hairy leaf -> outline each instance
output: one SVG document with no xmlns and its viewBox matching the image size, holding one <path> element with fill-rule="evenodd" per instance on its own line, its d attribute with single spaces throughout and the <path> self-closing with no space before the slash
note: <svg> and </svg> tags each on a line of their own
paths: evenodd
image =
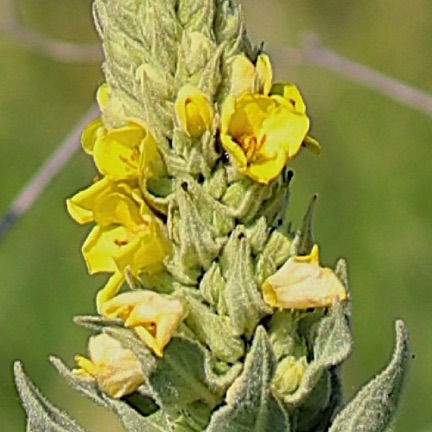
<svg viewBox="0 0 432 432">
<path fill-rule="evenodd" d="M 214 432 L 290 432 L 289 420 L 279 401 L 271 394 L 270 385 L 276 366 L 276 359 L 264 328 L 258 327 L 251 349 L 246 358 L 243 372 L 228 390 L 226 400 L 227 404 L 215 412 L 206 431 Z"/>
<path fill-rule="evenodd" d="M 392 358 L 387 367 L 376 377 L 363 387 L 337 416 L 329 432 L 354 432 L 358 431 L 367 432 L 382 432 L 386 431 L 394 418 L 408 367 L 409 353 L 408 337 L 405 325 L 402 320 L 398 320 L 395 325 L 396 333 L 396 342 Z"/>
<path fill-rule="evenodd" d="M 17 388 L 25 410 L 27 414 L 27 432 L 85 432 L 85 430 L 63 412 L 46 400 L 26 375 L 20 362 L 15 362 L 14 367 L 15 380 Z"/>
</svg>

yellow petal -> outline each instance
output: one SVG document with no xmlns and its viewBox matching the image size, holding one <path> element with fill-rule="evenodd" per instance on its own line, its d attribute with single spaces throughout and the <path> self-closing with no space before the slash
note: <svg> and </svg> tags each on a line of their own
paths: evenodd
<svg viewBox="0 0 432 432">
<path fill-rule="evenodd" d="M 163 357 L 163 347 L 160 346 L 157 341 L 151 330 L 153 330 L 151 326 L 147 326 L 138 325 L 133 328 L 143 343 L 155 353 L 159 357 Z"/>
<path fill-rule="evenodd" d="M 336 299 L 342 301 L 347 298 L 346 290 L 331 268 L 323 268 L 316 262 L 318 251 L 316 247 L 309 256 L 303 257 L 295 257 L 291 258 L 273 275 L 268 278 L 263 284 L 262 289 L 264 299 L 271 307 L 279 307 L 289 309 L 299 309 L 301 310 L 310 308 L 331 306 Z"/>
<path fill-rule="evenodd" d="M 144 179 L 149 180 L 153 178 L 159 178 L 163 177 L 167 175 L 167 170 L 166 165 L 158 149 L 157 144 L 153 137 L 148 133 L 143 142 L 141 153 L 140 167 L 140 171 L 142 172 Z"/>
<path fill-rule="evenodd" d="M 128 317 L 132 309 L 137 303 L 146 301 L 151 292 L 152 291 L 135 290 L 130 292 L 126 292 L 118 295 L 109 301 L 104 304 L 101 309 L 101 314 L 106 317 L 112 319 L 119 318 L 125 321 Z"/>
<path fill-rule="evenodd" d="M 266 95 L 269 93 L 272 85 L 272 70 L 270 60 L 266 54 L 260 54 L 257 58 L 255 66 L 245 55 L 236 55 L 231 58 L 229 63 L 230 69 L 230 88 L 229 93 L 238 96 L 246 92 L 258 93 Z"/>
<path fill-rule="evenodd" d="M 101 197 L 94 206 L 93 211 L 95 222 L 101 226 L 107 226 L 113 224 L 121 225 L 131 230 L 136 226 L 144 223 L 140 210 L 139 203 L 135 202 L 130 196 L 119 192 L 112 192 Z"/>
<path fill-rule="evenodd" d="M 140 290 L 121 294 L 115 297 L 102 305 L 101 314 L 109 318 L 121 318 L 127 327 L 134 328 L 144 344 L 151 348 L 156 355 L 161 356 L 164 348 L 169 342 L 173 334 L 182 320 L 184 319 L 186 312 L 184 307 L 180 300 L 163 296 L 153 291 Z"/>
<path fill-rule="evenodd" d="M 210 129 L 213 121 L 214 114 L 213 105 L 205 94 L 197 88 L 191 85 L 185 85 L 179 90 L 175 104 L 175 110 L 178 122 L 185 132 L 190 136 L 198 139 L 206 130 Z"/>
<path fill-rule="evenodd" d="M 254 91 L 255 80 L 255 76 L 256 72 L 253 64 L 246 56 L 242 55 L 234 55 L 230 60 L 229 67 L 230 65 L 230 93 L 237 96 L 245 92 L 250 92 Z"/>
<path fill-rule="evenodd" d="M 304 138 L 302 145 L 304 147 L 311 152 L 316 155 L 319 155 L 321 152 L 321 148 L 319 142 L 312 137 L 308 135 Z"/>
<path fill-rule="evenodd" d="M 315 264 L 319 265 L 319 247 L 316 243 L 315 246 L 314 244 L 310 253 L 306 255 L 301 255 L 291 257 L 293 261 L 298 262 L 313 264 Z"/>
<path fill-rule="evenodd" d="M 307 116 L 295 113 L 280 106 L 274 113 L 266 118 L 262 124 L 261 134 L 265 135 L 266 139 L 265 143 L 262 147 L 260 153 L 268 157 L 272 156 L 281 151 L 285 152 L 287 156 L 287 160 L 295 156 L 298 152 L 309 128 L 309 120 Z"/>
<path fill-rule="evenodd" d="M 282 96 L 289 104 L 290 108 L 294 111 L 300 114 L 306 114 L 306 107 L 302 97 L 298 89 L 295 85 L 288 83 L 278 83 L 273 85 L 271 89 L 271 95 L 277 95 Z"/>
<path fill-rule="evenodd" d="M 74 369 L 72 370 L 73 374 L 78 375 L 84 377 L 93 377 L 95 376 L 97 372 L 97 368 L 95 364 L 89 359 L 82 356 L 77 355 L 74 359 L 77 364 L 78 368 L 79 369 Z"/>
<path fill-rule="evenodd" d="M 171 251 L 170 243 L 163 233 L 153 226 L 148 227 L 150 228 L 137 233 L 137 237 L 118 252 L 114 258 L 118 269 L 124 269 L 128 266 L 134 274 L 138 274 L 140 270 L 144 270 L 151 272 L 163 269 L 162 263 L 165 257 L 169 255 Z M 152 225 L 156 222 L 151 222 Z"/>
<path fill-rule="evenodd" d="M 116 188 L 114 184 L 105 178 L 104 178 L 96 182 L 86 189 L 79 192 L 72 197 L 66 200 L 67 209 L 72 218 L 78 223 L 83 224 L 90 222 L 94 220 L 93 209 L 96 202 L 102 199 L 114 191 Z"/>
<path fill-rule="evenodd" d="M 97 294 L 96 301 L 97 309 L 98 313 L 101 313 L 101 309 L 103 304 L 114 297 L 118 292 L 123 284 L 125 280 L 123 273 L 117 270 L 108 280 L 106 284 Z"/>
<path fill-rule="evenodd" d="M 258 94 L 245 93 L 238 98 L 235 102 L 235 108 L 229 120 L 228 127 L 229 134 L 238 139 L 245 135 L 258 135 L 264 120 L 270 116 L 277 109 L 278 105 L 272 98 Z"/>
<path fill-rule="evenodd" d="M 134 124 L 130 124 L 120 128 L 113 129 L 98 136 L 95 142 L 93 150 L 93 155 L 96 166 L 101 173 L 114 180 L 138 178 L 140 174 L 139 169 L 140 155 L 143 141 L 147 133 L 141 126 Z"/>
<path fill-rule="evenodd" d="M 185 316 L 185 311 L 183 305 L 179 299 L 171 299 L 165 298 L 159 295 L 149 296 L 145 302 L 138 303 L 132 310 L 128 318 L 125 322 L 126 325 L 133 327 L 141 325 L 145 326 L 150 323 L 155 325 L 154 337 L 156 345 L 161 351 L 167 345 L 179 323 Z"/>
<path fill-rule="evenodd" d="M 235 142 L 233 140 L 231 136 L 227 134 L 221 134 L 220 136 L 222 145 L 227 152 L 235 163 L 237 169 L 241 172 L 245 172 L 247 167 L 248 162 L 245 153 L 241 147 Z"/>
<path fill-rule="evenodd" d="M 286 164 L 288 158 L 284 152 L 278 152 L 274 158 L 261 161 L 257 161 L 249 165 L 245 173 L 251 178 L 257 182 L 264 184 L 268 184 L 272 180 L 277 177 L 282 170 Z"/>
<path fill-rule="evenodd" d="M 256 78 L 258 82 L 258 92 L 259 92 L 267 96 L 271 89 L 273 76 L 272 69 L 269 57 L 263 53 L 258 56 L 256 64 Z"/>
<path fill-rule="evenodd" d="M 103 124 L 101 119 L 97 118 L 88 124 L 84 129 L 81 135 L 81 141 L 83 149 L 87 154 L 92 154 L 96 139 L 99 133 L 104 130 Z"/>
<path fill-rule="evenodd" d="M 277 177 L 288 161 L 298 153 L 309 127 L 309 120 L 307 116 L 294 110 L 290 102 L 282 96 L 274 95 L 270 97 L 259 94 L 244 93 L 236 99 L 233 95 L 229 95 L 223 104 L 221 116 L 221 143 L 230 156 L 239 171 L 247 175 L 256 181 L 265 184 Z"/>
<path fill-rule="evenodd" d="M 101 111 L 105 111 L 104 110 L 108 104 L 110 93 L 110 89 L 108 83 L 104 83 L 99 86 L 96 96 L 96 99 L 100 108 Z"/>
<path fill-rule="evenodd" d="M 97 224 L 90 232 L 82 246 L 82 252 L 88 268 L 89 273 L 92 274 L 99 272 L 117 272 L 117 267 L 114 258 L 124 246 L 129 243 L 130 234 L 128 230 L 121 226 L 115 226 L 101 227 Z"/>
</svg>

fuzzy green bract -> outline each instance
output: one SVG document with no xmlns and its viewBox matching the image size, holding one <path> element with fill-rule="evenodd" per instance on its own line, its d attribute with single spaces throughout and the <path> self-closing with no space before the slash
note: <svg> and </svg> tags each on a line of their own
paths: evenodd
<svg viewBox="0 0 432 432">
<path fill-rule="evenodd" d="M 388 431 L 392 427 L 410 358 L 407 331 L 402 321 L 396 321 L 396 344 L 389 365 L 359 391 L 347 404 L 343 398 L 340 368 L 353 349 L 350 325 L 351 311 L 346 263 L 339 260 L 334 270 L 326 268 L 345 291 L 343 298 L 326 296 L 316 308 L 308 295 L 308 284 L 316 280 L 308 274 L 322 275 L 320 264 L 297 266 L 288 286 L 302 296 L 302 308 L 271 307 L 263 298 L 262 285 L 291 258 L 301 262 L 316 244 L 311 228 L 316 199 L 314 195 L 297 231 L 292 230 L 288 208 L 292 175 L 283 137 L 285 131 L 279 115 L 274 123 L 271 112 L 265 113 L 265 127 L 259 130 L 259 140 L 241 127 L 252 127 L 248 103 L 232 104 L 229 144 L 225 149 L 221 140 L 221 110 L 226 97 L 237 98 L 243 87 L 249 92 L 246 99 L 264 101 L 254 105 L 255 111 L 264 107 L 268 97 L 282 106 L 290 120 L 301 114 L 303 124 L 308 125 L 304 103 L 295 85 L 271 85 L 271 67 L 267 56 L 249 41 L 241 8 L 232 0 L 94 0 L 94 18 L 105 55 L 103 66 L 105 81 L 98 94 L 102 117 L 86 129 L 84 138 L 86 151 L 104 136 L 115 137 L 97 153 L 116 168 L 116 163 L 133 164 L 134 176 L 108 177 L 103 180 L 113 191 L 122 190 L 142 213 L 129 223 L 122 206 L 115 207 L 117 214 L 98 223 L 111 233 L 120 232 L 116 224 L 127 224 L 123 237 L 109 237 L 112 250 L 128 245 L 134 235 L 148 248 L 163 241 L 166 247 L 155 265 L 142 266 L 133 254 L 125 254 L 113 288 L 111 284 L 98 299 L 99 315 L 77 317 L 75 321 L 95 334 L 105 333 L 121 343 L 122 351 L 139 362 L 145 382 L 117 398 L 98 386 L 98 366 L 116 353 L 97 352 L 97 359 L 80 357 L 83 368 L 71 371 L 59 358 L 51 357 L 52 364 L 75 390 L 114 413 L 128 432 L 323 432 Z M 27 431 L 80 432 L 85 429 L 43 397 L 17 362 L 14 369 L 18 391 L 27 414 Z M 175 303 L 182 312 L 151 310 L 144 301 L 119 307 L 114 318 L 103 314 L 105 303 L 120 290 L 151 290 L 155 305 Z M 101 207 L 101 194 L 89 194 L 86 202 L 79 200 L 80 194 L 70 201 L 73 212 L 84 211 L 90 216 Z M 296 151 L 311 147 L 318 154 L 318 142 L 306 135 L 307 126 L 296 130 Z M 118 133 L 132 127 L 143 131 L 136 144 L 121 141 L 122 149 L 116 149 Z M 128 374 L 122 374 L 122 363 L 116 366 L 116 386 L 127 388 Z M 252 177 L 247 166 L 240 167 L 232 152 L 244 152 L 244 159 L 255 165 Z M 156 354 L 147 341 L 163 336 L 164 343 Z M 277 140 L 267 142 L 265 134 L 277 131 Z M 157 228 L 147 235 L 146 227 L 151 221 Z M 302 284 L 296 287 L 297 275 Z M 105 363 L 104 375 L 110 371 Z"/>
</svg>

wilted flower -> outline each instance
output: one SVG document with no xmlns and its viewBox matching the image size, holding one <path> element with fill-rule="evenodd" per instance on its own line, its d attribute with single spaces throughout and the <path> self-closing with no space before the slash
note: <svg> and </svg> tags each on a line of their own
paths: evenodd
<svg viewBox="0 0 432 432">
<path fill-rule="evenodd" d="M 263 296 L 265 301 L 272 307 L 279 307 L 287 309 L 304 309 L 331 306 L 334 300 L 338 299 L 341 301 L 347 298 L 346 290 L 331 268 L 324 268 L 319 265 L 318 245 L 315 245 L 309 255 L 305 256 L 297 256 L 289 258 L 285 264 L 274 274 L 265 281 L 262 287 Z"/>
<path fill-rule="evenodd" d="M 135 355 L 130 350 L 123 348 L 120 342 L 111 336 L 104 334 L 100 334 L 90 338 L 89 343 L 89 359 L 81 356 L 75 357 L 79 369 L 74 369 L 72 373 L 85 377 L 87 376 L 95 378 L 99 386 L 105 393 L 114 398 L 120 398 L 135 391 L 144 381 L 144 376 L 139 362 Z"/>
<path fill-rule="evenodd" d="M 101 314 L 108 318 L 121 318 L 124 322 L 126 327 L 133 328 L 141 339 L 157 356 L 161 357 L 164 348 L 168 343 L 179 324 L 185 318 L 186 314 L 185 308 L 180 300 L 173 298 L 169 298 L 152 291 L 145 291 L 141 290 L 121 294 L 103 304 L 101 308 Z"/>
</svg>

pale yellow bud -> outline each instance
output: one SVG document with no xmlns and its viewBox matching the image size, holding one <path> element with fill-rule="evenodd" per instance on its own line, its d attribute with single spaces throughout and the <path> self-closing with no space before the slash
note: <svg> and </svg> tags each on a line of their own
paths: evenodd
<svg viewBox="0 0 432 432">
<path fill-rule="evenodd" d="M 95 379 L 100 387 L 105 393 L 114 398 L 120 398 L 135 391 L 144 381 L 144 377 L 141 366 L 137 358 L 130 350 L 123 348 L 120 342 L 111 336 L 104 334 L 100 334 L 89 339 L 89 359 L 81 356 L 76 356 L 76 362 L 80 369 L 74 369 L 73 373 L 77 375 L 91 377 Z"/>
<path fill-rule="evenodd" d="M 213 121 L 214 113 L 213 107 L 207 96 L 197 88 L 191 85 L 185 85 L 179 90 L 175 104 L 175 110 L 178 123 L 186 133 L 188 135 L 194 138 L 199 138 L 205 131 L 210 129 Z"/>
</svg>

